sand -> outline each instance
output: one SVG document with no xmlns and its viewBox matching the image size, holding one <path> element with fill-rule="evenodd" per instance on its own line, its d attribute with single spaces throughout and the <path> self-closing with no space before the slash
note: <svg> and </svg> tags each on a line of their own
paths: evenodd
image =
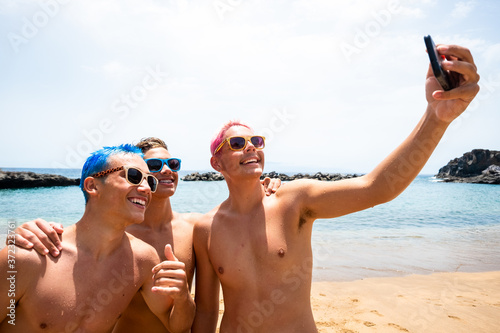
<svg viewBox="0 0 500 333">
<path fill-rule="evenodd" d="M 495 272 L 469 273 L 437 273 L 430 275 L 413 275 L 404 277 L 372 278 L 348 282 L 316 282 L 312 284 L 311 299 L 315 320 L 320 333 L 341 332 L 345 333 L 358 332 L 440 332 L 467 332 L 496 333 L 500 332 L 500 271 Z M 223 306 L 221 299 L 221 315 Z"/>
<path fill-rule="evenodd" d="M 500 272 L 485 272 L 483 273 L 438 273 L 430 275 L 413 275 L 405 277 L 373 278 L 349 282 L 325 282 L 313 283 L 311 295 L 313 310 L 319 332 L 464 332 L 500 332 Z"/>
</svg>

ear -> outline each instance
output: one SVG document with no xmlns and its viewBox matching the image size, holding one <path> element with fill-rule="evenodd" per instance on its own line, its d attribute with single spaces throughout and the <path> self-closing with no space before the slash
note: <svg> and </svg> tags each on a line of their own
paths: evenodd
<svg viewBox="0 0 500 333">
<path fill-rule="evenodd" d="M 211 165 L 216 171 L 221 172 L 221 168 L 222 169 L 220 164 L 218 160 L 219 159 L 214 156 L 212 156 L 210 160 Z"/>
<path fill-rule="evenodd" d="M 86 192 L 87 192 L 89 196 L 96 195 L 98 191 L 98 186 L 99 186 L 98 182 L 95 178 L 91 177 L 87 177 L 84 181 L 84 188 Z"/>
</svg>

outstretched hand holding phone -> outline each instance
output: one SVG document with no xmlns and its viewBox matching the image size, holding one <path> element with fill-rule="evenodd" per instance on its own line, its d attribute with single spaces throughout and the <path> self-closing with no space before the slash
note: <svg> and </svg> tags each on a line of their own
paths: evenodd
<svg viewBox="0 0 500 333">
<path fill-rule="evenodd" d="M 432 109 L 439 120 L 449 123 L 458 117 L 467 107 L 479 91 L 479 87 L 478 82 L 480 77 L 470 51 L 466 48 L 455 45 L 445 45 L 439 44 L 428 51 L 431 62 L 427 75 L 426 84 L 426 97 L 430 108 Z M 424 37 L 427 45 L 428 40 L 434 45 L 430 36 Z M 435 59 L 440 59 L 437 63 L 437 69 L 436 66 Z"/>
</svg>

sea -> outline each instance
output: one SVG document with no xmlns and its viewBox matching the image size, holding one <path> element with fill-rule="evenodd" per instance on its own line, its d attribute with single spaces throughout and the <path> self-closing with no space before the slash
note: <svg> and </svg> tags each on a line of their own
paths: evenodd
<svg viewBox="0 0 500 333">
<path fill-rule="evenodd" d="M 391 202 L 359 212 L 333 219 L 322 219 L 314 222 L 312 244 L 314 260 L 313 267 L 313 281 L 348 281 L 373 277 L 404 276 L 414 274 L 429 274 L 437 272 L 476 272 L 500 270 L 500 186 L 494 185 L 450 183 L 441 182 L 431 175 L 419 175 L 403 193 Z M 15 226 L 36 218 L 58 222 L 68 226 L 78 221 L 84 212 L 84 197 L 78 186 L 23 189 L 0 189 L 0 242 L 5 245 L 5 236 Z M 208 212 L 227 197 L 228 191 L 224 181 L 212 182 L 190 182 L 180 180 L 175 194 L 171 199 L 173 208 L 178 212 Z M 43 169 L 1 168 L 5 171 L 30 171 L 41 173 L 57 174 L 73 178 L 80 178 L 80 169 Z M 192 171 L 180 171 L 181 177 Z"/>
</svg>

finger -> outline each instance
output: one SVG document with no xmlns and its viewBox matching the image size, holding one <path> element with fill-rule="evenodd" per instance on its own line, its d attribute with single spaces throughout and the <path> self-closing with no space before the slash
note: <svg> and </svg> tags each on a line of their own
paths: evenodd
<svg viewBox="0 0 500 333">
<path fill-rule="evenodd" d="M 165 255 L 167 260 L 172 261 L 178 261 L 178 260 L 175 256 L 173 252 L 172 247 L 170 244 L 168 244 L 165 246 L 164 253 Z"/>
<path fill-rule="evenodd" d="M 54 243 L 49 236 L 58 238 L 57 234 L 47 222 L 41 219 L 36 220 L 25 223 L 16 229 L 16 232 L 29 241 L 34 245 L 35 250 L 41 254 L 46 254 L 50 253 L 54 257 L 59 255 L 60 251 Z"/>
<path fill-rule="evenodd" d="M 33 248 L 40 254 L 45 256 L 45 255 L 49 254 L 49 250 L 47 248 L 34 233 L 28 230 L 18 227 L 15 232 L 15 240 L 17 245 L 21 247 L 30 249 Z"/>
<path fill-rule="evenodd" d="M 179 261 L 167 261 L 169 260 L 162 262 L 154 266 L 152 270 L 153 274 L 158 274 L 163 271 L 163 272 L 172 271 L 177 271 L 185 272 L 185 264 Z"/>
<path fill-rule="evenodd" d="M 472 64 L 462 61 L 453 61 L 447 60 L 442 62 L 443 69 L 461 74 L 464 82 L 479 82 L 479 76 L 477 73 L 476 67 Z"/>
<path fill-rule="evenodd" d="M 282 183 L 281 179 L 278 178 L 277 180 L 276 178 L 272 184 L 273 193 L 277 191 L 279 187 L 280 188 L 281 187 L 281 183 Z"/>
<path fill-rule="evenodd" d="M 177 278 L 168 277 L 164 277 L 158 278 L 154 280 L 154 285 L 157 286 L 179 287 L 182 287 L 185 283 L 186 279 L 182 276 L 178 276 Z"/>
<path fill-rule="evenodd" d="M 14 235 L 15 241 L 15 245 L 19 245 L 18 246 L 26 249 L 30 249 L 33 248 L 34 244 L 28 240 L 18 233 L 16 232 Z M 13 244 L 9 244 L 9 238 L 7 238 L 7 245 L 11 245 Z"/>
<path fill-rule="evenodd" d="M 461 99 L 465 101 L 470 102 L 479 91 L 479 84 L 470 84 L 461 86 L 448 91 L 438 90 L 439 91 L 434 91 L 432 95 L 434 99 L 439 100 L 444 100 Z"/>
<path fill-rule="evenodd" d="M 269 177 L 265 177 L 265 178 L 261 180 L 261 184 L 265 187 L 266 187 L 270 184 L 271 180 Z"/>
<path fill-rule="evenodd" d="M 53 222 L 49 222 L 50 226 L 59 234 L 62 234 L 64 232 L 64 228 L 62 224 Z"/>
<path fill-rule="evenodd" d="M 470 63 L 475 66 L 473 58 L 471 53 L 469 49 L 456 45 L 444 45 L 440 44 L 436 46 L 439 54 L 442 54 L 448 57 L 455 57 L 459 59 L 460 60 Z"/>
<path fill-rule="evenodd" d="M 269 177 L 265 177 L 262 181 L 261 179 L 261 184 L 263 185 L 266 195 L 270 195 L 272 190 L 272 189 L 269 188 L 269 184 L 271 183 L 271 179 Z"/>
<path fill-rule="evenodd" d="M 178 288 L 174 287 L 164 287 L 154 286 L 151 288 L 152 292 L 162 295 L 169 296 L 173 298 L 177 298 L 182 295 L 183 291 Z"/>
<path fill-rule="evenodd" d="M 46 244 L 46 245 L 49 249 L 53 255 L 59 255 L 54 253 L 54 246 L 58 251 L 62 250 L 62 245 L 60 240 L 59 233 L 53 228 L 53 224 L 57 224 L 53 222 L 47 222 L 41 219 L 38 219 L 34 221 L 38 227 L 42 232 L 46 234 L 48 238 L 47 242 L 50 240 L 51 243 Z"/>
</svg>

